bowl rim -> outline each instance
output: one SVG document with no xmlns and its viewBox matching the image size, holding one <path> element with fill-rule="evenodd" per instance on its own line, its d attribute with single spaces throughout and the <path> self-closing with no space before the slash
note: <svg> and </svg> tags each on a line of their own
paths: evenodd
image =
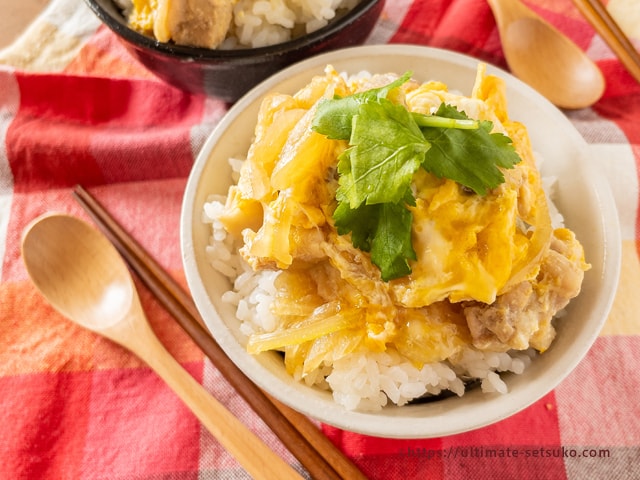
<svg viewBox="0 0 640 480">
<path fill-rule="evenodd" d="M 170 57 L 176 57 L 186 60 L 213 61 L 262 59 L 280 56 L 288 52 L 315 45 L 332 36 L 356 21 L 372 9 L 378 7 L 382 8 L 387 0 L 362 0 L 354 7 L 334 21 L 330 21 L 329 24 L 311 33 L 277 44 L 263 47 L 230 49 L 226 50 L 178 45 L 171 42 L 161 42 L 134 30 L 128 26 L 124 17 L 115 18 L 102 3 L 109 2 L 115 11 L 119 11 L 119 7 L 115 4 L 114 0 L 85 0 L 86 4 L 103 23 L 118 35 L 131 44 Z"/>
<path fill-rule="evenodd" d="M 514 397 L 508 394 L 493 398 L 497 411 L 482 407 L 483 400 L 477 402 L 478 390 L 465 393 L 465 408 L 471 405 L 473 413 L 461 412 L 456 404 L 447 399 L 431 404 L 427 426 L 422 418 L 397 413 L 412 406 L 385 408 L 387 422 L 379 422 L 380 413 L 349 411 L 339 406 L 308 398 L 290 385 L 279 384 L 279 391 L 268 383 L 277 379 L 264 365 L 256 366 L 257 362 L 232 342 L 237 342 L 214 306 L 199 276 L 193 237 L 193 223 L 202 217 L 194 211 L 196 191 L 200 176 L 208 161 L 209 153 L 237 116 L 259 98 L 296 74 L 313 68 L 317 71 L 338 58 L 343 62 L 364 57 L 397 56 L 417 56 L 423 59 L 447 62 L 458 67 L 470 68 L 482 61 L 475 58 L 446 50 L 414 45 L 391 44 L 351 47 L 319 55 L 290 66 L 254 87 L 233 106 L 210 135 L 200 152 L 187 182 L 182 208 L 180 232 L 183 262 L 186 279 L 197 306 L 211 331 L 210 321 L 221 326 L 214 334 L 227 354 L 255 383 L 288 405 L 327 424 L 358 433 L 389 438 L 431 438 L 451 435 L 477 429 L 499 421 L 521 411 L 553 390 L 571 373 L 587 353 L 598 336 L 612 306 L 621 268 L 621 234 L 613 195 L 604 175 L 599 174 L 588 161 L 583 167 L 594 195 L 590 202 L 598 207 L 598 217 L 595 222 L 601 230 L 602 240 L 601 276 L 597 280 L 608 289 L 597 301 L 594 312 L 589 310 L 591 330 L 581 333 L 579 346 L 574 340 L 573 356 L 562 355 L 563 364 L 552 364 L 541 380 L 537 375 L 519 383 L 518 394 Z M 566 127 L 566 134 L 575 145 L 579 158 L 591 156 L 586 142 L 564 114 L 533 89 L 503 70 L 488 64 L 487 72 L 498 74 L 507 81 L 507 90 L 513 89 L 532 101 L 554 120 Z M 256 373 L 267 374 L 264 378 Z"/>
</svg>

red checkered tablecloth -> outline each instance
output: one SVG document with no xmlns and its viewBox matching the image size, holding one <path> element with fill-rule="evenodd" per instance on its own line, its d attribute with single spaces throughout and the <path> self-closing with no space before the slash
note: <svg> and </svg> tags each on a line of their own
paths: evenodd
<svg viewBox="0 0 640 480">
<path fill-rule="evenodd" d="M 0 479 L 209 479 L 246 478 L 240 466 L 212 438 L 166 386 L 145 365 L 119 347 L 73 325 L 50 308 L 29 282 L 18 251 L 24 225 L 41 213 L 55 210 L 85 216 L 69 194 L 76 183 L 85 185 L 179 282 L 184 283 L 178 234 L 181 200 L 192 162 L 207 136 L 229 107 L 219 99 L 186 93 L 166 85 L 145 70 L 80 0 L 55 0 L 15 43 L 0 53 L 0 350 Z M 640 478 L 640 318 L 640 235 L 638 231 L 638 165 L 640 161 L 640 88 L 569 0 L 530 0 L 526 3 L 574 40 L 601 67 L 608 84 L 603 98 L 592 108 L 565 113 L 589 144 L 615 195 L 622 231 L 623 263 L 619 289 L 609 319 L 592 349 L 575 371 L 550 394 L 515 416 L 479 430 L 449 437 L 426 440 L 394 440 L 374 438 L 323 427 L 328 436 L 372 479 L 426 479 L 510 478 L 527 479 Z M 493 15 L 484 0 L 388 0 L 383 15 L 367 43 L 406 43 L 427 45 L 461 52 L 506 69 Z M 293 465 L 296 461 L 225 382 L 197 348 L 147 291 L 141 288 L 141 297 L 155 332 L 180 363 Z M 640 44 L 640 3 L 636 0 L 608 0 L 608 9 L 639 48 Z"/>
</svg>

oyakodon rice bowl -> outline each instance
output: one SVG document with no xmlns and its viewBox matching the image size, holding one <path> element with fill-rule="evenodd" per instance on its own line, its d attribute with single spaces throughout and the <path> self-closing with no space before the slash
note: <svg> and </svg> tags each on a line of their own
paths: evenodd
<svg viewBox="0 0 640 480">
<path fill-rule="evenodd" d="M 508 393 L 501 372 L 523 373 L 534 357 L 550 347 L 555 335 L 554 318 L 579 292 L 587 265 L 582 247 L 573 232 L 563 227 L 545 193 L 525 127 L 507 117 L 504 83 L 481 66 L 470 97 L 454 93 L 439 81 L 418 82 L 406 76 L 361 74 L 346 79 L 330 67 L 293 96 L 275 93 L 264 98 L 252 144 L 245 159 L 230 159 L 237 177 L 227 196 L 212 196 L 204 207 L 204 220 L 212 224 L 212 240 L 207 250 L 212 265 L 235 285 L 222 299 L 235 307 L 250 352 L 281 351 L 288 374 L 307 385 L 330 390 L 336 402 L 351 410 L 376 411 L 390 402 L 397 405 L 450 392 L 462 397 L 468 383 L 478 384 L 485 393 Z"/>
<path fill-rule="evenodd" d="M 317 31 L 356 6 L 360 0 L 219 0 L 215 2 L 184 2 L 180 0 L 141 0 L 135 2 L 131 0 L 114 0 L 133 29 L 143 34 L 151 36 L 162 42 L 173 40 L 176 44 L 220 49 L 251 48 L 263 47 L 282 43 L 302 35 Z M 204 11 L 208 18 L 201 18 Z"/>
</svg>

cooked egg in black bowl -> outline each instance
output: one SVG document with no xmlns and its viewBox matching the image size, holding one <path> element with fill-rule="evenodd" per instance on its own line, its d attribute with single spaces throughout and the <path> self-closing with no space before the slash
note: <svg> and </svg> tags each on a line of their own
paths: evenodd
<svg viewBox="0 0 640 480">
<path fill-rule="evenodd" d="M 192 8 L 212 9 L 211 17 L 204 22 L 192 15 L 179 1 L 141 2 L 135 7 L 128 0 L 86 0 L 87 4 L 103 23 L 121 39 L 128 50 L 147 68 L 164 81 L 188 91 L 213 95 L 232 103 L 254 86 L 274 73 L 289 65 L 319 53 L 364 43 L 374 27 L 385 4 L 384 0 L 348 0 L 328 2 L 307 1 L 307 11 L 295 11 L 278 2 L 279 11 L 269 2 L 257 2 L 253 0 L 230 1 L 226 7 L 217 6 L 226 2 L 194 2 Z M 164 15 L 164 23 L 157 19 Z"/>
</svg>

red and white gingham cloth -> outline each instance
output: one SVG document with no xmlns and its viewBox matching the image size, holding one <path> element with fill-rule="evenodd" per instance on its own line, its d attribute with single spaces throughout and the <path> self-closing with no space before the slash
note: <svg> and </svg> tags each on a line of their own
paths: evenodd
<svg viewBox="0 0 640 480">
<path fill-rule="evenodd" d="M 55 0 L 15 44 L 0 53 L 0 369 L 0 479 L 147 479 L 246 478 L 244 472 L 149 369 L 120 347 L 70 324 L 47 305 L 28 280 L 18 250 L 24 225 L 41 213 L 54 210 L 85 216 L 69 194 L 77 182 L 90 189 L 131 233 L 184 285 L 178 234 L 180 202 L 193 159 L 207 135 L 229 107 L 220 100 L 181 92 L 159 81 L 132 58 L 111 32 L 102 26 L 81 0 Z M 587 357 L 557 389 L 516 416 L 476 431 L 432 440 L 391 440 L 368 437 L 325 427 L 328 436 L 372 479 L 428 479 L 508 478 L 529 479 L 640 478 L 640 336 L 640 278 L 638 216 L 638 165 L 640 161 L 640 88 L 569 0 L 528 0 L 528 4 L 572 38 L 598 63 L 607 79 L 606 94 L 593 108 L 566 113 L 590 145 L 615 194 L 623 235 L 623 267 L 619 291 L 606 326 Z M 493 16 L 484 0 L 390 0 L 368 43 L 413 43 L 451 49 L 506 68 Z M 296 463 L 254 413 L 250 411 L 151 295 L 141 288 L 141 296 L 152 325 L 172 354 L 199 380 L 287 459 Z M 607 7 L 638 46 L 640 39 L 640 3 L 635 0 L 610 0 Z"/>
</svg>

